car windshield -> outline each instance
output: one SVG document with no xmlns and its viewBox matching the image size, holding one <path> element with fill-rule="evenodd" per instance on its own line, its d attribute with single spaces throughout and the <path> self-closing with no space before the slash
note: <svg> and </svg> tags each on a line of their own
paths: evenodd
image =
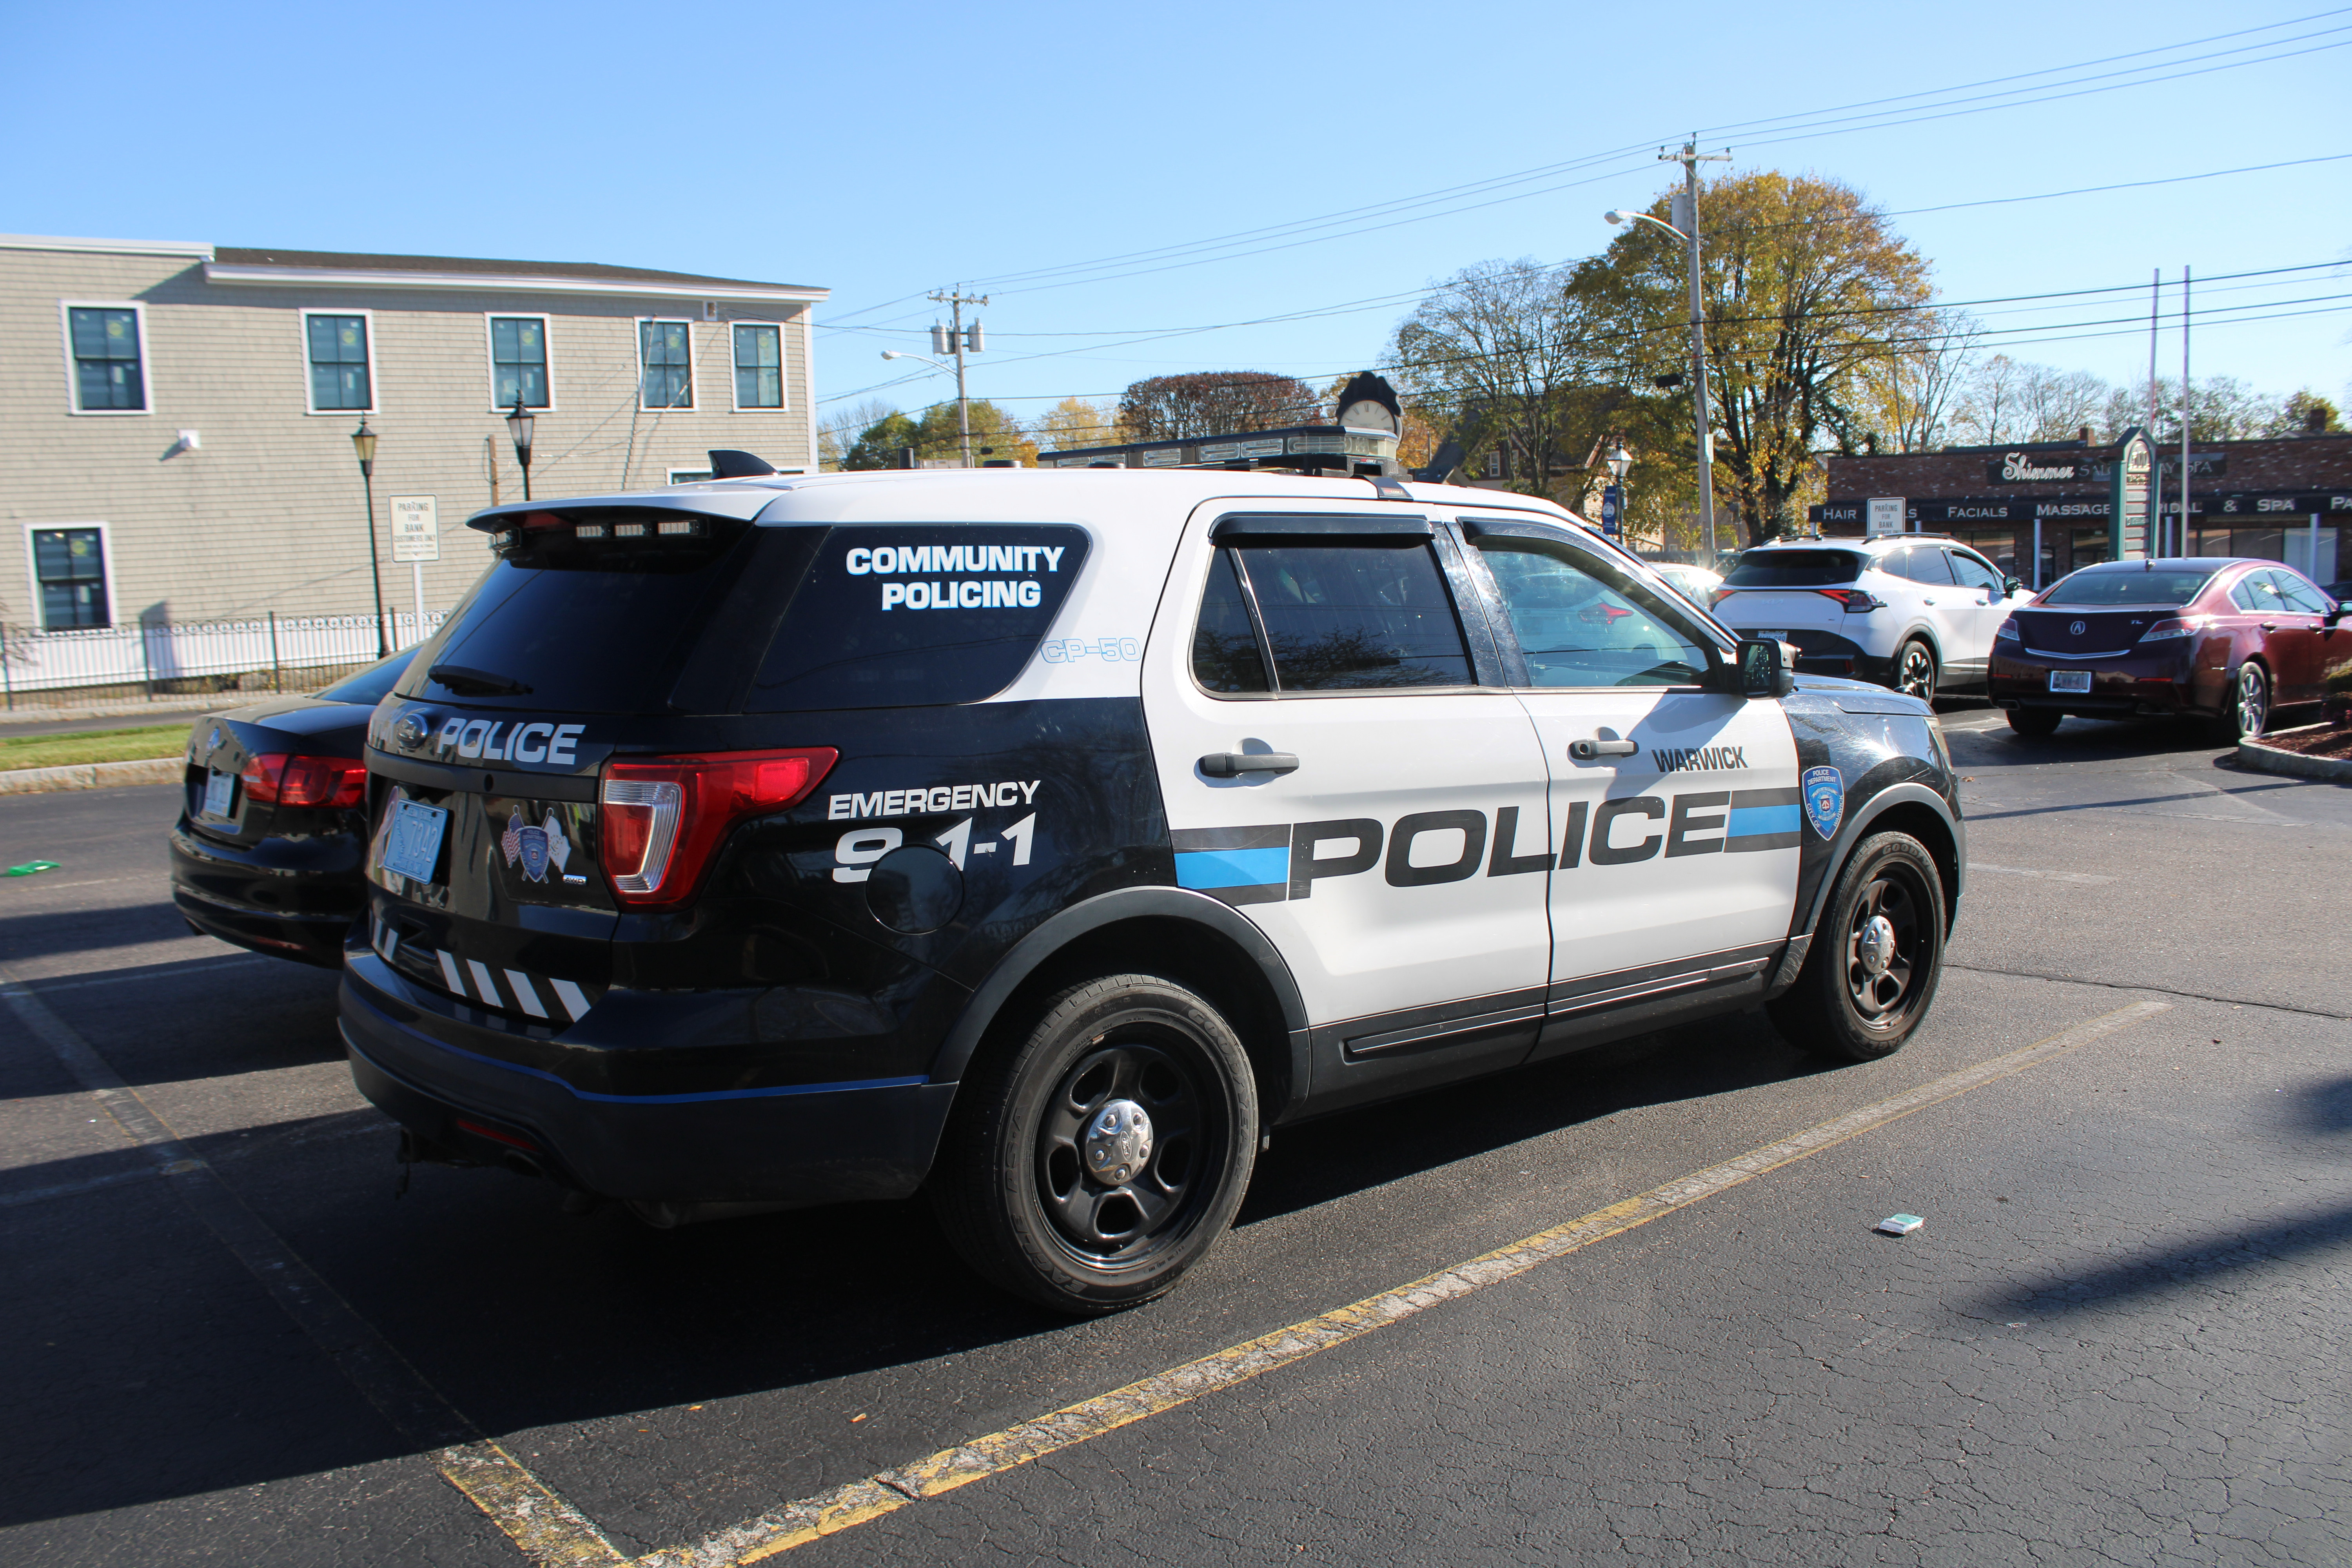
<svg viewBox="0 0 2352 1568">
<path fill-rule="evenodd" d="M 381 701 L 395 685 L 414 657 L 415 650 L 412 648 L 391 656 L 344 679 L 321 689 L 316 695 L 322 700 L 372 706 Z"/>
<path fill-rule="evenodd" d="M 2097 606 L 2115 605 L 2181 605 L 2195 598 L 2213 575 L 2211 570 L 2132 566 L 2118 568 L 2105 566 L 2087 568 L 2067 576 L 2049 591 L 2042 603 L 2052 605 Z"/>
<path fill-rule="evenodd" d="M 1864 565 L 1864 557 L 1859 552 L 1843 550 L 1779 549 L 1744 552 L 1724 582 L 1733 587 L 1765 588 L 1778 587 L 1808 588 L 1843 584 L 1853 582 Z"/>
</svg>

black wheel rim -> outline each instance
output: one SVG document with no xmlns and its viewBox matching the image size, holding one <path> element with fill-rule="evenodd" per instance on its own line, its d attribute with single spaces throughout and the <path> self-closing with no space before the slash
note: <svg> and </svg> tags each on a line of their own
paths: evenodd
<svg viewBox="0 0 2352 1568">
<path fill-rule="evenodd" d="M 1893 1033 L 1903 1027 L 1916 1010 L 1931 973 L 1937 936 L 1929 918 L 1930 905 L 1915 872 L 1903 866 L 1884 867 L 1864 889 L 1848 920 L 1843 940 L 1848 999 L 1863 1026 L 1876 1033 Z"/>
<path fill-rule="evenodd" d="M 1171 1028 L 1138 1025 L 1098 1037 L 1060 1077 L 1038 1122 L 1034 1166 L 1037 1195 L 1054 1239 L 1073 1260 L 1092 1270 L 1118 1270 L 1141 1265 L 1187 1235 L 1213 1196 L 1223 1173 L 1230 1114 L 1219 1079 L 1199 1046 Z M 1115 1100 L 1131 1101 L 1150 1114 L 1153 1141 L 1147 1159 L 1123 1181 L 1103 1181 L 1088 1170 L 1081 1151 L 1088 1123 Z"/>
<path fill-rule="evenodd" d="M 1902 652 L 1898 673 L 1898 688 L 1903 693 L 1925 699 L 1932 695 L 1934 668 L 1932 656 L 1922 647 L 1916 643 L 1907 645 Z"/>
<path fill-rule="evenodd" d="M 2267 713 L 2266 682 L 2259 668 L 2249 664 L 2242 667 L 2238 684 L 2239 728 L 2243 734 L 2257 735 L 2262 734 Z"/>
</svg>

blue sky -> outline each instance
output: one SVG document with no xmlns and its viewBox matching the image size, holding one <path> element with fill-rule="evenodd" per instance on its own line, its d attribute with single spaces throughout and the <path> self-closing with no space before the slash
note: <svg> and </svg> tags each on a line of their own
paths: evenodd
<svg viewBox="0 0 2352 1568">
<path fill-rule="evenodd" d="M 1894 212 L 1953 301 L 2137 284 L 2138 292 L 1983 309 L 1990 325 L 2022 329 L 2009 353 L 2120 379 L 2145 372 L 2145 317 L 2150 268 L 2204 277 L 2352 260 L 2352 157 L 2182 184 L 1933 212 L 1919 209 L 2352 153 L 2352 10 L 2298 5 L 1659 5 L 1195 4 L 1192 7 L 736 5 L 332 7 L 109 5 L 101 15 L 18 2 L 0 12 L 0 52 L 18 63 L 0 112 L 0 230 L 352 250 L 590 260 L 831 287 L 817 363 L 821 397 L 840 398 L 900 378 L 880 348 L 920 349 L 933 309 L 913 294 L 969 279 L 993 297 L 971 387 L 1032 415 L 1065 394 L 1110 395 L 1139 375 L 1254 367 L 1318 380 L 1373 363 L 1416 289 L 1485 258 L 1572 258 L 1607 243 L 1602 209 L 1650 201 L 1671 177 L 1654 147 L 1697 127 L 1743 169 L 1772 167 L 1843 178 Z M 2200 286 L 2194 367 L 2282 394 L 2306 384 L 2341 400 L 2352 365 L 2351 267 Z M 1059 274 L 1048 270 L 1298 223 L 1546 168 L 1553 174 L 1251 242 Z M 1748 123 L 1948 88 L 1963 88 L 1927 119 L 1915 103 L 1832 135 Z M 910 408 L 952 392 L 936 376 L 881 389 Z M 2149 75 L 2023 75 L 2128 54 L 2071 74 L 2200 72 L 2097 92 Z M 1178 328 L 1259 323 L 1131 342 Z"/>
</svg>

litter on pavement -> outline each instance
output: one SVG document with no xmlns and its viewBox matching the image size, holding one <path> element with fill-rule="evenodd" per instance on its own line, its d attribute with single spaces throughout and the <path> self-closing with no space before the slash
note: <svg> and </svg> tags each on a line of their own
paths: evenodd
<svg viewBox="0 0 2352 1568">
<path fill-rule="evenodd" d="M 33 860 L 9 868 L 3 874 L 9 877 L 21 877 L 48 870 L 59 868 L 59 863 L 44 860 Z"/>
<path fill-rule="evenodd" d="M 1920 1227 L 1925 1223 L 1922 1217 L 1906 1214 L 1897 1214 L 1882 1220 L 1874 1228 L 1880 1232 L 1895 1236 L 1905 1236 Z"/>
</svg>

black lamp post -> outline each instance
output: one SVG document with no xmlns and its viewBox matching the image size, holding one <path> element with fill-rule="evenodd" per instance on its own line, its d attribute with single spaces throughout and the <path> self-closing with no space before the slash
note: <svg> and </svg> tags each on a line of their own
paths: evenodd
<svg viewBox="0 0 2352 1568">
<path fill-rule="evenodd" d="M 533 416 L 527 410 L 519 377 L 517 395 L 513 411 L 504 417 L 509 430 L 518 461 L 522 472 L 526 503 L 531 500 L 530 474 L 533 435 Z"/>
<path fill-rule="evenodd" d="M 351 437 L 362 476 L 365 497 L 379 658 L 387 657 L 391 650 L 386 632 L 380 564 L 373 528 L 372 481 L 373 467 L 378 437 L 367 425 L 363 416 L 362 424 Z"/>
</svg>

